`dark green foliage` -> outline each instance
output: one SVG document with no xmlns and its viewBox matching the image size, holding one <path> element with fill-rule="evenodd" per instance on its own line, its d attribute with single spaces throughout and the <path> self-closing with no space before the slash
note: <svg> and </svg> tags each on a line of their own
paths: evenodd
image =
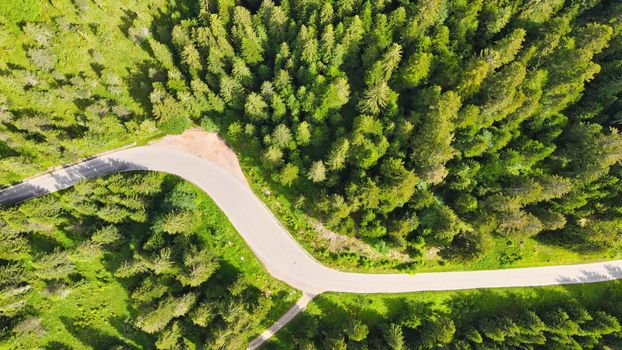
<svg viewBox="0 0 622 350">
<path fill-rule="evenodd" d="M 50 346 L 60 338 L 76 347 L 108 348 L 114 344 L 131 347 L 170 349 L 187 346 L 220 349 L 225 345 L 241 349 L 255 333 L 261 329 L 266 318 L 277 316 L 269 314 L 279 300 L 284 298 L 285 289 L 267 276 L 213 202 L 191 184 L 163 174 L 143 174 L 121 175 L 80 183 L 70 190 L 32 200 L 17 206 L 0 210 L 0 330 L 0 348 L 27 349 Z M 122 327 L 115 330 L 119 321 Z"/>
<path fill-rule="evenodd" d="M 421 238 L 459 260 L 474 259 L 484 250 L 481 242 L 487 235 L 531 237 L 544 233 L 564 237 L 584 236 L 588 227 L 576 224 L 586 217 L 588 188 L 608 177 L 622 158 L 622 139 L 611 116 L 599 113 L 617 113 L 620 44 L 619 5 L 607 1 L 582 4 L 571 2 L 422 0 L 411 4 L 390 4 L 358 0 L 347 2 L 284 2 L 262 1 L 252 5 L 229 2 L 202 3 L 199 16 L 182 19 L 173 27 L 170 51 L 153 41 L 154 52 L 170 75 L 158 98 L 211 112 L 241 153 L 256 156 L 277 184 L 288 186 L 292 202 L 304 196 L 307 210 L 323 218 L 330 228 L 374 241 L 381 240 L 399 249 L 421 247 Z M 618 203 L 616 213 L 603 214 L 604 205 L 594 205 L 590 221 L 596 227 L 621 221 Z M 593 228 L 590 234 L 597 242 L 601 229 Z M 409 250 L 413 258 L 421 255 L 417 248 Z M 421 224 L 404 224 L 405 217 Z M 200 79 L 202 88 L 190 90 Z"/>
<path fill-rule="evenodd" d="M 343 348 L 384 349 L 546 349 L 616 349 L 620 344 L 622 312 L 619 296 L 622 291 L 622 285 L 618 282 L 606 282 L 597 284 L 566 287 L 523 288 L 516 290 L 490 290 L 413 294 L 400 297 L 388 296 L 364 296 L 326 295 L 315 300 L 306 313 L 297 318 L 276 336 L 276 340 L 268 344 L 267 349 L 299 349 L 311 344 L 319 348 L 333 348 L 334 339 L 343 340 Z"/>
</svg>

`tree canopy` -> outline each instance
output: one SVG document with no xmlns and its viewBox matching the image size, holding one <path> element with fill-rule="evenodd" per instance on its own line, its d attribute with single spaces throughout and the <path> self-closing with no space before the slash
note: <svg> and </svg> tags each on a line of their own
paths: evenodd
<svg viewBox="0 0 622 350">
<path fill-rule="evenodd" d="M 621 235 L 620 197 L 620 161 L 622 157 L 622 136 L 619 132 L 619 84 L 621 48 L 620 5 L 610 1 L 494 1 L 424 0 L 398 3 L 357 0 L 317 2 L 267 1 L 249 3 L 216 1 L 199 3 L 200 15 L 183 18 L 174 25 L 170 56 L 177 57 L 185 82 L 202 81 L 205 85 L 203 93 L 167 82 L 166 89 L 181 102 L 191 94 L 196 101 L 219 100 L 204 105 L 205 116 L 221 124 L 238 151 L 261 155 L 260 164 L 276 183 L 286 187 L 293 201 L 304 196 L 306 208 L 337 232 L 385 243 L 419 257 L 422 240 L 456 258 L 478 256 L 466 247 L 480 247 L 485 237 L 558 237 L 561 242 L 572 242 L 579 249 L 600 249 L 615 242 L 600 238 L 600 226 L 616 227 L 609 238 Z M 195 48 L 204 70 L 193 69 L 184 57 L 189 45 Z M 326 201 L 331 201 L 341 209 L 327 210 Z"/>
<path fill-rule="evenodd" d="M 361 0 L 335 1 L 228 1 L 153 2 L 147 5 L 65 0 L 53 5 L 28 1 L 3 1 L 0 35 L 0 91 L 0 182 L 6 185 L 54 164 L 72 160 L 134 140 L 142 141 L 159 134 L 180 132 L 192 125 L 216 126 L 240 154 L 249 155 L 285 197 L 326 224 L 331 230 L 404 253 L 417 261 L 428 248 L 440 248 L 442 256 L 465 260 L 478 257 L 491 237 L 522 240 L 533 237 L 580 251 L 606 250 L 617 244 L 621 229 L 620 194 L 622 149 L 620 129 L 621 5 L 613 1 L 500 1 L 426 0 L 392 2 Z M 182 234 L 184 227 L 177 227 L 175 213 L 162 226 Z M 108 26 L 102 19 L 112 17 L 119 26 Z"/>
</svg>

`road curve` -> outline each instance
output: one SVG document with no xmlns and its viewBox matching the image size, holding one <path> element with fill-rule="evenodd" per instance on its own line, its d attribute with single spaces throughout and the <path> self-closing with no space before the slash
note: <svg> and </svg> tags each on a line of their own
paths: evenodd
<svg viewBox="0 0 622 350">
<path fill-rule="evenodd" d="M 537 286 L 604 281 L 622 278 L 622 260 L 578 265 L 567 265 L 499 270 L 405 274 L 369 274 L 341 272 L 324 266 L 311 257 L 290 235 L 280 224 L 271 212 L 255 195 L 247 185 L 225 171 L 216 164 L 183 151 L 152 145 L 121 150 L 60 170 L 34 178 L 0 192 L 0 203 L 14 203 L 71 186 L 81 179 L 98 177 L 117 172 L 140 170 L 161 171 L 179 176 L 195 184 L 209 195 L 223 211 L 270 274 L 276 278 L 310 295 L 315 295 L 327 291 L 361 293 L 387 293 L 528 286 Z"/>
</svg>

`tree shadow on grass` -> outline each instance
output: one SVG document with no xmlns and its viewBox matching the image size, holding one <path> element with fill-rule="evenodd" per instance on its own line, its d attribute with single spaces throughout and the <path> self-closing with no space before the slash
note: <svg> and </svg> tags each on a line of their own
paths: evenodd
<svg viewBox="0 0 622 350">
<path fill-rule="evenodd" d="M 123 319 L 119 317 L 116 317 L 109 319 L 109 323 L 121 334 L 126 338 L 140 345 L 140 349 L 153 349 L 155 341 L 154 336 L 147 333 L 130 324 Z"/>
<path fill-rule="evenodd" d="M 4 141 L 0 140 L 0 157 L 4 158 L 7 157 L 11 157 L 18 156 L 20 153 L 16 151 L 9 146 L 8 145 L 6 141 Z"/>
<path fill-rule="evenodd" d="M 539 244 L 560 247 L 574 252 L 583 253 L 591 253 L 606 250 L 603 246 L 590 241 L 585 237 L 575 234 L 564 234 L 559 232 L 547 231 L 539 234 L 533 237 Z"/>
<path fill-rule="evenodd" d="M 56 341 L 51 341 L 53 342 L 48 342 L 43 348 L 43 349 L 50 350 L 63 350 L 72 349 L 72 347 L 62 342 Z"/>
<path fill-rule="evenodd" d="M 338 336 L 348 326 L 350 317 L 348 311 L 344 306 L 334 302 L 330 296 L 325 295 L 321 295 L 314 298 L 313 305 L 322 311 L 320 315 L 312 314 L 305 311 L 300 313 L 280 331 L 276 335 L 275 343 L 270 343 L 266 344 L 265 348 L 270 349 L 282 348 L 276 344 L 285 344 L 292 346 L 291 342 L 297 339 L 312 339 L 317 343 L 321 343 L 323 339 Z"/>
<path fill-rule="evenodd" d="M 216 280 L 221 287 L 227 288 L 235 282 L 238 278 L 241 273 L 238 268 L 227 261 L 219 258 L 218 264 L 219 262 L 219 268 L 215 272 L 210 279 Z"/>
<path fill-rule="evenodd" d="M 79 326 L 75 324 L 76 320 L 67 317 L 61 316 L 60 319 L 70 334 L 71 334 L 82 343 L 95 349 L 109 349 L 118 346 L 129 349 L 138 349 L 138 347 L 132 345 L 118 338 L 111 335 L 102 333 L 100 330 L 87 326 Z"/>
<path fill-rule="evenodd" d="M 38 232 L 33 232 L 29 234 L 28 238 L 30 245 L 31 254 L 34 256 L 53 252 L 57 248 L 64 249 L 61 243 L 54 237 Z"/>
<path fill-rule="evenodd" d="M 282 290 L 270 296 L 270 297 L 274 302 L 272 307 L 262 322 L 267 327 L 271 326 L 275 322 L 289 310 L 294 304 L 288 303 L 283 303 L 278 301 L 285 300 L 289 296 L 289 292 L 285 290 Z"/>
<path fill-rule="evenodd" d="M 330 296 L 319 295 L 313 302 L 322 312 L 323 316 L 320 320 L 320 323 L 324 323 L 331 326 L 336 331 L 344 329 L 348 324 L 350 312 L 349 308 L 352 308 L 352 304 L 348 305 L 342 305 L 334 302 Z"/>
<path fill-rule="evenodd" d="M 151 114 L 152 106 L 149 97 L 152 90 L 152 83 L 158 81 L 162 81 L 166 79 L 165 73 L 161 72 L 151 75 L 150 70 L 157 67 L 153 62 L 145 61 L 127 68 L 127 76 L 124 81 L 132 98 L 140 104 L 142 109 L 145 113 L 147 115 Z"/>
</svg>

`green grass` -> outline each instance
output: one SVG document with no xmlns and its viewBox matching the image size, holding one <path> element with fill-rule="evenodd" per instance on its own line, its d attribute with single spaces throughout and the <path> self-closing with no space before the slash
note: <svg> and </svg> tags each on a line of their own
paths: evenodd
<svg viewBox="0 0 622 350">
<path fill-rule="evenodd" d="M 25 18 L 17 18 L 24 8 L 30 8 L 32 1 L 10 0 L 1 3 L 2 8 L 10 7 L 11 11 L 0 11 L 0 70 L 14 71 L 18 69 L 38 71 L 28 57 L 27 51 L 31 47 L 37 47 L 37 42 L 24 32 L 25 22 L 42 24 L 52 35 L 47 47 L 56 56 L 55 71 L 62 74 L 68 80 L 74 77 L 80 77 L 88 84 L 97 84 L 91 87 L 92 98 L 78 95 L 74 98 L 63 96 L 66 86 L 61 87 L 49 77 L 51 73 L 37 73 L 38 84 L 36 89 L 14 88 L 15 80 L 9 75 L 0 75 L 0 91 L 10 103 L 13 110 L 32 111 L 61 121 L 56 124 L 75 124 L 83 115 L 87 106 L 95 100 L 106 101 L 108 105 L 121 105 L 133 114 L 131 118 L 119 122 L 107 116 L 97 123 L 105 132 L 88 132 L 84 135 L 72 135 L 71 140 L 62 140 L 67 150 L 65 154 L 45 152 L 45 145 L 24 140 L 20 145 L 20 153 L 33 160 L 32 164 L 17 164 L 0 179 L 4 183 L 15 182 L 51 167 L 109 150 L 135 143 L 141 144 L 152 138 L 162 135 L 153 121 L 142 122 L 150 117 L 149 101 L 150 81 L 146 72 L 156 64 L 147 47 L 128 38 L 128 27 L 141 27 L 150 28 L 171 3 L 167 0 L 143 1 L 132 0 L 83 1 L 89 7 L 83 11 L 79 10 L 78 2 L 68 0 L 34 1 L 33 15 L 24 13 Z M 114 92 L 107 87 L 109 75 L 118 77 L 118 91 Z M 58 30 L 62 26 L 70 29 Z"/>
<path fill-rule="evenodd" d="M 152 348 L 156 337 L 146 333 L 132 326 L 136 311 L 132 309 L 129 288 L 134 281 L 115 277 L 114 272 L 119 264 L 131 257 L 134 249 L 132 237 L 142 237 L 153 223 L 134 223 L 121 226 L 129 241 L 102 255 L 86 256 L 76 253 L 74 249 L 83 239 L 76 232 L 90 232 L 93 221 L 86 216 L 82 222 L 65 222 L 61 219 L 52 220 L 56 225 L 49 238 L 39 237 L 31 240 L 31 253 L 49 251 L 59 245 L 70 252 L 70 258 L 77 270 L 69 276 L 70 283 L 65 283 L 63 288 L 55 289 L 53 285 L 39 280 L 35 283 L 27 298 L 30 307 L 41 321 L 43 332 L 41 338 L 36 340 L 26 337 L 15 340 L 26 348 L 34 344 L 50 348 L 61 347 L 102 349 L 124 344 L 133 348 Z M 186 183 L 195 194 L 192 220 L 195 224 L 193 232 L 203 247 L 209 247 L 219 261 L 220 267 L 201 288 L 213 289 L 215 294 L 226 293 L 230 282 L 242 278 L 263 293 L 262 297 L 272 299 L 271 308 L 267 316 L 253 329 L 246 329 L 241 336 L 250 340 L 265 330 L 296 302 L 302 293 L 273 278 L 267 273 L 224 214 L 206 194 L 196 187 Z M 80 189 L 75 187 L 64 191 L 33 200 L 42 202 L 58 200 Z M 158 174 L 163 180 L 163 188 L 169 188 L 184 181 L 171 175 Z M 94 185 L 99 189 L 104 189 L 106 179 L 98 179 Z M 32 257 L 24 257 L 27 266 L 33 264 Z M 0 342 L 0 349 L 12 346 Z M 80 224 L 81 228 L 75 231 L 74 224 Z M 156 196 L 155 201 L 161 200 L 161 196 Z M 146 176 L 126 174 L 122 176 Z M 29 205 L 30 201 L 21 205 Z"/>
<path fill-rule="evenodd" d="M 443 260 L 437 256 L 428 259 L 424 259 L 422 265 L 418 266 L 417 271 L 445 271 L 468 270 L 477 270 L 513 268 L 554 265 L 586 263 L 618 259 L 622 258 L 622 252 L 619 247 L 604 251 L 587 251 L 579 252 L 566 249 L 557 245 L 543 243 L 534 238 L 519 239 L 513 238 L 491 238 L 486 244 L 485 253 L 475 260 L 464 263 Z"/>
<path fill-rule="evenodd" d="M 242 147 L 236 147 L 242 169 L 253 191 L 264 202 L 295 238 L 312 256 L 325 265 L 344 271 L 381 272 L 405 272 L 409 273 L 443 271 L 476 270 L 498 269 L 596 262 L 622 258 L 622 246 L 603 251 L 598 251 L 586 249 L 580 252 L 567 249 L 554 242 L 536 238 L 490 237 L 486 238 L 484 252 L 480 257 L 470 261 L 456 261 L 446 260 L 436 254 L 425 254 L 418 263 L 406 263 L 393 259 L 387 253 L 394 249 L 387 245 L 378 245 L 368 241 L 369 246 L 383 249 L 375 249 L 386 256 L 382 259 L 373 260 L 364 256 L 346 251 L 339 253 L 329 252 L 327 241 L 318 238 L 319 233 L 309 224 L 310 215 L 294 205 L 291 199 L 296 197 L 290 189 L 271 181 L 269 174 L 259 163 L 256 153 L 249 152 Z"/>
<path fill-rule="evenodd" d="M 90 347 L 95 348 L 111 347 L 117 345 L 129 344 L 136 348 L 148 348 L 153 341 L 152 337 L 145 333 L 137 331 L 128 331 L 129 327 L 124 327 L 124 321 L 130 318 L 132 314 L 128 304 L 128 294 L 123 285 L 112 276 L 99 261 L 91 260 L 78 265 L 78 271 L 86 277 L 86 281 L 73 288 L 67 296 L 56 296 L 49 299 L 40 299 L 38 304 L 43 311 L 40 315 L 43 326 L 47 331 L 41 343 L 50 344 L 60 340 L 65 344 L 74 348 Z"/>
<path fill-rule="evenodd" d="M 319 330 L 344 329 L 350 320 L 350 315 L 355 314 L 359 320 L 368 325 L 380 325 L 395 321 L 403 316 L 403 303 L 412 303 L 422 314 L 418 316 L 423 319 L 428 318 L 424 310 L 436 310 L 452 315 L 458 329 L 468 328 L 469 322 L 476 322 L 483 317 L 490 317 L 511 308 L 515 305 L 527 305 L 530 310 L 557 305 L 568 307 L 575 305 L 581 305 L 589 310 L 598 309 L 604 305 L 603 301 L 613 298 L 612 302 L 616 302 L 615 296 L 622 294 L 622 283 L 618 281 L 596 283 L 539 287 L 431 292 L 426 292 L 395 294 L 367 294 L 325 293 L 315 298 L 303 313 L 319 321 Z M 297 341 L 302 338 L 300 328 L 303 316 L 299 316 L 294 320 L 267 343 L 264 349 L 293 349 Z"/>
<path fill-rule="evenodd" d="M 268 316 L 254 332 L 258 334 L 271 325 L 302 296 L 301 292 L 293 289 L 284 283 L 275 279 L 268 274 L 246 243 L 235 229 L 226 216 L 217 206 L 212 199 L 199 189 L 193 186 L 198 196 L 199 204 L 195 212 L 201 222 L 200 227 L 218 227 L 219 229 L 212 232 L 203 230 L 198 233 L 212 247 L 221 260 L 232 266 L 245 276 L 252 276 L 253 284 L 260 289 L 273 291 L 275 295 L 273 299 L 275 303 Z"/>
</svg>

